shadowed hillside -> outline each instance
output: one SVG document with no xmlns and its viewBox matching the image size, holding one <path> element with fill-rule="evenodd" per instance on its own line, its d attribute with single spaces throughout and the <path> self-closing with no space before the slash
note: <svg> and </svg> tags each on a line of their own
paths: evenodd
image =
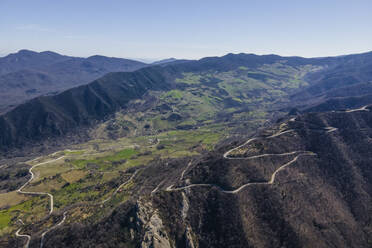
<svg viewBox="0 0 372 248">
<path fill-rule="evenodd" d="M 39 97 L 19 106 L 10 112 L 0 117 L 1 143 L 2 148 L 7 147 L 20 145 L 26 142 L 39 141 L 47 137 L 60 136 L 77 127 L 89 126 L 96 121 L 101 120 L 111 114 L 123 107 L 132 99 L 140 98 L 148 89 L 167 89 L 170 87 L 169 80 L 165 71 L 160 68 L 149 68 L 133 73 L 112 73 L 86 86 L 82 86 L 64 92 L 55 96 Z"/>
<path fill-rule="evenodd" d="M 52 52 L 35 52 L 26 50 L 22 50 L 17 53 L 11 54 L 5 57 L 0 58 L 0 113 L 5 112 L 17 105 L 32 98 L 42 95 L 54 95 L 67 89 L 88 83 L 110 72 L 118 72 L 133 71 L 145 67 L 146 64 L 136 61 L 118 58 L 112 58 L 101 56 L 93 56 L 86 58 L 81 58 L 65 56 Z"/>
<path fill-rule="evenodd" d="M 330 101 L 330 105 L 338 105 L 337 109 L 358 107 L 357 100 L 356 98 L 361 98 L 359 106 L 363 106 L 367 103 L 371 103 L 371 101 L 367 100 L 372 93 L 371 89 L 372 81 L 372 53 L 370 53 L 351 55 L 339 57 L 339 62 L 334 66 L 324 70 L 309 74 L 306 79 L 312 82 L 310 86 L 302 90 L 291 96 L 291 101 L 303 108 L 307 108 L 311 111 L 317 111 L 323 109 L 323 112 L 327 110 L 320 106 L 315 107 L 324 101 Z"/>
</svg>

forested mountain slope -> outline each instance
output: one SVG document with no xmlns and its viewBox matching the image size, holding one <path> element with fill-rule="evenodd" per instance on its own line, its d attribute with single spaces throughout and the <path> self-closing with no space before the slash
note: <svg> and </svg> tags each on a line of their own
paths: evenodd
<svg viewBox="0 0 372 248">
<path fill-rule="evenodd" d="M 0 113 L 5 112 L 11 109 L 15 106 L 32 98 L 42 95 L 54 95 L 70 88 L 88 83 L 110 72 L 133 71 L 146 66 L 146 64 L 132 60 L 117 58 L 112 58 L 101 56 L 93 56 L 86 58 L 82 58 L 65 56 L 49 51 L 39 53 L 27 50 L 20 50 L 22 51 L 0 58 Z"/>
</svg>

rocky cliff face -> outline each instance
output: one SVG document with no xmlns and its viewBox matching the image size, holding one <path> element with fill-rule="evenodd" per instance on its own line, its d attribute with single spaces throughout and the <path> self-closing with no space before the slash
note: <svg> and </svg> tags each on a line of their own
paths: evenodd
<svg viewBox="0 0 372 248">
<path fill-rule="evenodd" d="M 144 232 L 141 244 L 141 248 L 171 248 L 170 242 L 166 231 L 165 230 L 162 220 L 159 215 L 158 210 L 154 209 L 151 202 L 142 201 L 138 201 L 137 206 L 138 206 L 137 217 L 139 228 Z"/>
</svg>

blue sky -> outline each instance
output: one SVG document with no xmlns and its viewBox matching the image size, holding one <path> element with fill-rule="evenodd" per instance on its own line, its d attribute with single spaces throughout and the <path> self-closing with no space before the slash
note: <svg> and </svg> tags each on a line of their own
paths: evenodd
<svg viewBox="0 0 372 248">
<path fill-rule="evenodd" d="M 173 57 L 194 59 L 209 56 L 221 55 L 231 52 L 236 53 L 241 52 L 263 54 L 296 55 L 308 57 L 335 55 L 364 52 L 372 50 L 372 0 L 313 0 L 309 1 L 295 0 L 178 0 L 62 0 L 55 1 L 47 0 L 0 0 L 0 56 L 22 49 L 29 49 L 38 51 L 51 50 L 64 54 L 84 57 L 96 54 L 119 57 L 154 59 Z"/>
</svg>

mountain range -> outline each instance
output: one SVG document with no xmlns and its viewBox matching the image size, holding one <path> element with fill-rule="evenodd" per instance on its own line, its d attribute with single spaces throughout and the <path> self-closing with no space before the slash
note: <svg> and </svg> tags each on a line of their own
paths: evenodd
<svg viewBox="0 0 372 248">
<path fill-rule="evenodd" d="M 73 57 L 61 55 L 53 52 L 48 51 L 39 53 L 27 50 L 20 50 L 19 52 L 0 58 L 0 111 L 4 112 L 21 103 L 41 95 L 54 95 L 67 89 L 88 83 L 110 72 L 129 71 L 133 71 L 146 66 L 145 63 L 132 60 L 117 58 L 111 58 L 97 55 L 86 58 Z"/>
<path fill-rule="evenodd" d="M 206 58 L 196 61 L 186 61 L 176 64 L 172 64 L 159 67 L 155 66 L 128 73 L 111 73 L 89 84 L 78 87 L 53 96 L 43 96 L 21 105 L 0 117 L 0 144 L 3 149 L 19 146 L 26 142 L 38 141 L 48 137 L 62 136 L 70 131 L 82 126 L 87 127 L 94 123 L 103 119 L 126 106 L 130 100 L 139 99 L 150 90 L 157 90 L 187 88 L 192 88 L 193 84 L 183 83 L 178 77 L 192 73 L 201 75 L 200 85 L 203 87 L 216 85 L 220 79 L 206 73 L 212 71 L 216 74 L 237 70 L 255 85 L 259 81 L 267 81 L 271 84 L 277 84 L 282 80 L 291 80 L 297 84 L 304 80 L 303 85 L 288 86 L 284 86 L 281 96 L 274 99 L 276 106 L 272 108 L 295 106 L 301 109 L 307 108 L 310 110 L 320 108 L 324 102 L 330 101 L 339 108 L 357 107 L 370 101 L 370 83 L 372 79 L 371 66 L 372 53 L 356 55 L 309 59 L 298 57 L 282 57 L 275 55 L 258 56 L 251 54 L 231 54 L 221 57 Z M 228 103 L 238 105 L 242 98 L 249 98 L 249 92 L 266 91 L 261 93 L 272 99 L 282 85 L 274 85 L 273 89 L 267 91 L 267 85 L 248 88 L 245 95 L 239 94 L 238 98 L 225 93 L 228 85 L 214 93 L 217 98 L 224 99 L 226 109 Z M 106 58 L 94 56 L 85 60 L 107 65 L 112 70 L 118 70 L 123 60 L 117 59 L 109 59 L 113 61 L 117 61 L 120 65 L 107 62 Z M 48 58 L 43 58 L 39 64 L 46 63 L 49 57 L 57 57 L 62 60 L 66 58 L 47 52 Z M 286 78 L 284 73 L 298 73 L 292 78 Z M 61 63 L 70 64 L 77 59 L 70 59 Z M 77 58 L 79 66 L 86 63 Z M 267 70 L 264 66 L 272 67 Z M 293 72 L 287 70 L 298 70 Z"/>
</svg>

